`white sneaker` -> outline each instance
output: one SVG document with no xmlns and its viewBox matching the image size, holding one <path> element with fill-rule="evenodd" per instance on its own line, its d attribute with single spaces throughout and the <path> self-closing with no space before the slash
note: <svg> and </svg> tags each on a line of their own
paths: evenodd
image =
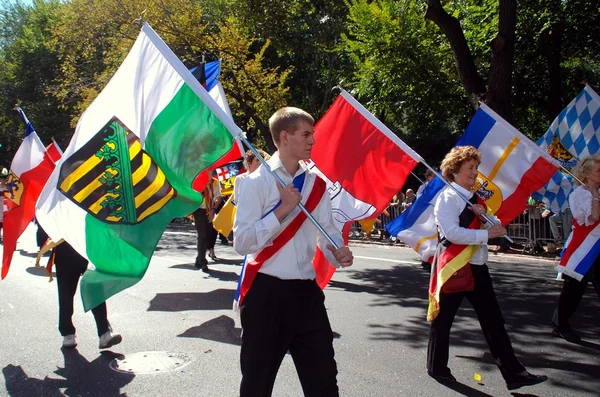
<svg viewBox="0 0 600 397">
<path fill-rule="evenodd" d="M 73 348 L 77 346 L 76 339 L 75 335 L 73 333 L 72 335 L 68 335 L 64 336 L 62 347 L 65 348 Z"/>
<path fill-rule="evenodd" d="M 105 349 L 113 346 L 122 342 L 122 336 L 118 334 L 113 335 L 111 330 L 110 329 L 104 333 L 99 339 L 99 349 Z"/>
</svg>

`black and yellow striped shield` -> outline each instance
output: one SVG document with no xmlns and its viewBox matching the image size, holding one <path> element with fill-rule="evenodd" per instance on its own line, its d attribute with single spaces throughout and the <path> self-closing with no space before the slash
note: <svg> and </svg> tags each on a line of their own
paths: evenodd
<svg viewBox="0 0 600 397">
<path fill-rule="evenodd" d="M 58 185 L 58 189 L 80 207 L 101 221 L 113 223 L 135 224 L 157 212 L 177 193 L 168 182 L 164 174 L 153 160 L 142 148 L 138 137 L 133 133 L 117 118 L 113 117 L 98 133 L 71 156 L 65 160 L 61 167 Z"/>
</svg>

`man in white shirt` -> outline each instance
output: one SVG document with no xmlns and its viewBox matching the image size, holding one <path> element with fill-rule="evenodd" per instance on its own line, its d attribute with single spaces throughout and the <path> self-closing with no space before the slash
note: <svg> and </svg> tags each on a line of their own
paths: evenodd
<svg viewBox="0 0 600 397">
<path fill-rule="evenodd" d="M 333 335 L 324 304 L 324 294 L 315 281 L 315 272 L 312 263 L 317 245 L 335 267 L 351 266 L 354 258 L 348 247 L 343 246 L 342 235 L 334 225 L 330 199 L 320 178 L 304 167 L 303 160 L 309 159 L 314 141 L 314 119 L 302 109 L 287 107 L 278 110 L 269 120 L 270 130 L 278 150 L 269 161 L 270 168 L 288 185 L 283 189 L 264 166 L 247 177 L 241 190 L 234 225 L 234 249 L 239 253 L 247 256 L 242 285 L 243 290 L 250 273 L 255 275 L 244 299 L 240 299 L 242 330 L 241 364 L 242 376 L 240 397 L 270 396 L 281 361 L 289 349 L 306 396 L 338 396 L 337 371 L 333 348 Z M 311 213 L 324 229 L 341 248 L 335 250 L 308 220 L 299 223 L 303 216 L 297 205 L 301 202 L 312 209 Z"/>
</svg>

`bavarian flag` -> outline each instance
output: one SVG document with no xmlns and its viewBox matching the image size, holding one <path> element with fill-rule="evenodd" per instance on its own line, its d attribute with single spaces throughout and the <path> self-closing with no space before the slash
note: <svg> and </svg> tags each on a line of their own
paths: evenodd
<svg viewBox="0 0 600 397">
<path fill-rule="evenodd" d="M 36 215 L 40 224 L 53 240 L 63 238 L 92 264 L 81 280 L 81 292 L 85 310 L 93 308 L 111 296 L 137 283 L 145 273 L 154 250 L 165 228 L 173 218 L 185 216 L 196 210 L 202 202 L 201 193 L 212 169 L 242 157 L 242 145 L 234 138 L 242 132 L 210 97 L 201 85 L 148 25 L 144 25 L 128 56 L 105 88 L 80 118 L 74 135 L 38 200 Z"/>
</svg>

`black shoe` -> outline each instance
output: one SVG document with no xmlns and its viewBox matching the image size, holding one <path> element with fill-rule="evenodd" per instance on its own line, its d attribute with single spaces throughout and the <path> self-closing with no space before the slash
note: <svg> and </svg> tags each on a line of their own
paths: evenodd
<svg viewBox="0 0 600 397">
<path fill-rule="evenodd" d="M 206 265 L 208 264 L 204 264 L 201 268 L 202 272 L 207 273 L 209 273 L 210 270 L 208 266 Z"/>
<path fill-rule="evenodd" d="M 560 328 L 555 326 L 552 331 L 552 335 L 566 340 L 573 343 L 577 343 L 581 341 L 581 337 L 574 332 L 571 327 L 567 328 Z"/>
<path fill-rule="evenodd" d="M 194 266 L 199 269 L 205 269 L 203 268 L 207 266 L 207 261 L 205 260 L 204 262 L 196 261 Z"/>
<path fill-rule="evenodd" d="M 450 373 L 446 375 L 437 375 L 430 371 L 428 371 L 428 375 L 430 376 L 440 383 L 443 384 L 449 385 L 456 384 L 457 382 L 456 378 Z"/>
<path fill-rule="evenodd" d="M 522 376 L 514 376 L 506 379 L 507 386 L 508 390 L 512 390 L 517 389 L 524 386 L 529 386 L 538 384 L 543 382 L 547 380 L 547 376 L 543 375 L 537 375 L 529 374 Z"/>
</svg>

